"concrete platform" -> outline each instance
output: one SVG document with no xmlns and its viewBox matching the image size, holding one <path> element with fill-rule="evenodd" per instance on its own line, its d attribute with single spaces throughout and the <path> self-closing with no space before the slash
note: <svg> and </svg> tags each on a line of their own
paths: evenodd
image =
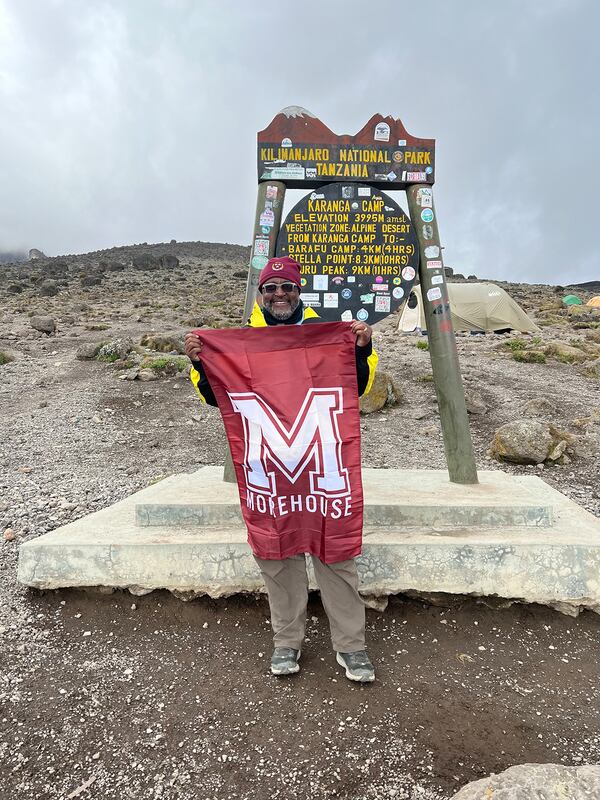
<svg viewBox="0 0 600 800">
<path fill-rule="evenodd" d="M 573 614 L 586 607 L 600 612 L 600 521 L 536 477 L 515 477 L 502 472 L 479 472 L 480 483 L 474 487 L 451 484 L 445 471 L 365 470 L 363 474 L 365 497 L 364 549 L 359 561 L 362 593 L 380 595 L 407 591 L 486 595 L 545 604 Z M 20 550 L 18 578 L 23 584 L 41 589 L 94 586 L 124 587 L 137 594 L 163 587 L 177 593 L 208 594 L 214 597 L 263 590 L 261 579 L 249 549 L 241 519 L 236 486 L 221 482 L 222 467 L 207 467 L 195 473 L 173 476 L 145 489 L 116 504 L 28 542 Z"/>
</svg>

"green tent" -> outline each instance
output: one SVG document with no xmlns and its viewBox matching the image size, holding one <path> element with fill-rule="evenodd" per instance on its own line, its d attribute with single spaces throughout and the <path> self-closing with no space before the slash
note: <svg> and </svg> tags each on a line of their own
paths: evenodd
<svg viewBox="0 0 600 800">
<path fill-rule="evenodd" d="M 562 301 L 565 305 L 583 305 L 582 300 L 576 296 L 571 294 L 564 297 Z"/>
</svg>

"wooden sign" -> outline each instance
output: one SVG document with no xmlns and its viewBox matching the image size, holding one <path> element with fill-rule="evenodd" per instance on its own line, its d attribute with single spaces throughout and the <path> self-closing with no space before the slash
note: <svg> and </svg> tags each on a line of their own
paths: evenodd
<svg viewBox="0 0 600 800">
<path fill-rule="evenodd" d="M 304 304 L 315 308 L 322 320 L 331 321 L 358 319 L 372 324 L 384 318 L 397 309 L 410 292 L 419 264 L 417 237 L 408 215 L 389 197 L 377 189 L 360 183 L 333 183 L 321 187 L 303 198 L 288 214 L 277 238 L 276 256 L 289 255 L 300 263 L 302 277 L 301 298 Z"/>
<path fill-rule="evenodd" d="M 315 188 L 326 182 L 358 181 L 388 185 L 392 189 L 403 189 L 415 183 L 433 184 L 435 176 L 435 140 L 418 138 L 409 134 L 400 120 L 375 114 L 356 135 L 337 135 L 310 112 L 297 106 L 289 106 L 277 114 L 268 127 L 258 134 L 258 180 L 280 180 L 291 188 Z"/>
</svg>

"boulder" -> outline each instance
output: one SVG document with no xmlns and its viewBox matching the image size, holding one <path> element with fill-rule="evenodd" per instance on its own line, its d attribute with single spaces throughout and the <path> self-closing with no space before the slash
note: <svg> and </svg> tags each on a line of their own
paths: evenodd
<svg viewBox="0 0 600 800">
<path fill-rule="evenodd" d="M 48 261 L 40 266 L 40 270 L 43 275 L 50 278 L 65 278 L 68 274 L 68 266 L 66 262 L 61 260 Z"/>
<path fill-rule="evenodd" d="M 163 254 L 159 259 L 161 267 L 165 269 L 175 269 L 179 267 L 179 260 L 177 257 L 170 254 Z"/>
<path fill-rule="evenodd" d="M 29 250 L 28 257 L 29 260 L 34 260 L 46 257 L 44 253 L 40 250 L 35 248 L 33 248 Z"/>
<path fill-rule="evenodd" d="M 45 279 L 39 286 L 39 292 L 40 296 L 46 297 L 50 297 L 54 296 L 58 294 L 59 290 L 58 286 L 55 280 L 51 279 Z"/>
<path fill-rule="evenodd" d="M 95 274 L 89 274 L 81 276 L 80 283 L 81 287 L 86 288 L 93 287 L 101 284 L 102 280 L 102 274 L 93 273 Z"/>
<path fill-rule="evenodd" d="M 57 327 L 54 318 L 47 316 L 33 316 L 30 320 L 31 327 L 40 332 L 50 335 L 54 333 Z"/>
<path fill-rule="evenodd" d="M 496 432 L 490 446 L 490 455 L 497 460 L 520 464 L 540 464 L 546 460 L 554 447 L 554 440 L 548 425 L 532 419 L 520 419 L 501 426 Z"/>
<path fill-rule="evenodd" d="M 184 339 L 183 335 L 171 334 L 161 334 L 149 333 L 142 336 L 140 341 L 140 345 L 156 352 L 169 353 L 175 351 L 180 354 L 185 354 Z"/>
<path fill-rule="evenodd" d="M 542 349 L 545 354 L 565 363 L 573 363 L 585 361 L 589 358 L 589 355 L 577 347 L 572 346 L 560 341 L 551 341 Z"/>
<path fill-rule="evenodd" d="M 556 410 L 552 403 L 545 398 L 540 397 L 538 398 L 533 398 L 524 405 L 522 409 L 524 417 L 549 417 L 556 413 Z"/>
<path fill-rule="evenodd" d="M 118 337 L 101 345 L 97 353 L 98 358 L 103 359 L 123 359 L 130 353 L 133 348 L 133 341 L 128 337 Z"/>
<path fill-rule="evenodd" d="M 453 800 L 527 800 L 589 800 L 600 797 L 600 766 L 595 765 L 583 766 L 568 766 L 549 764 L 525 764 L 511 767 L 498 775 L 494 774 L 487 778 L 469 783 L 453 796 Z"/>
<path fill-rule="evenodd" d="M 19 283 L 12 283 L 7 286 L 7 292 L 11 294 L 19 294 L 23 291 L 24 287 L 23 284 Z"/>
<path fill-rule="evenodd" d="M 76 358 L 79 360 L 90 360 L 96 358 L 102 346 L 102 343 L 84 343 L 77 349 L 76 354 Z"/>
<path fill-rule="evenodd" d="M 467 390 L 465 393 L 465 397 L 467 412 L 474 415 L 487 413 L 488 408 L 481 395 L 477 392 L 473 390 Z"/>
<path fill-rule="evenodd" d="M 380 410 L 385 406 L 389 405 L 394 406 L 402 402 L 403 396 L 400 387 L 396 384 L 391 375 L 381 370 L 377 370 L 375 376 L 372 387 L 368 394 L 360 398 L 360 412 L 364 414 L 369 414 Z"/>
<path fill-rule="evenodd" d="M 160 266 L 160 262 L 158 258 L 148 253 L 143 253 L 141 254 L 137 254 L 132 257 L 132 265 L 134 269 L 141 270 L 157 270 Z"/>
</svg>

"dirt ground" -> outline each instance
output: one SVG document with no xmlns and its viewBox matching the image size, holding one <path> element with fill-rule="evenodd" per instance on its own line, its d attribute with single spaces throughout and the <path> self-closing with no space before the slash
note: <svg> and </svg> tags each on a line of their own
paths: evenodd
<svg viewBox="0 0 600 800">
<path fill-rule="evenodd" d="M 268 673 L 271 637 L 265 598 L 244 597 L 183 603 L 165 592 L 136 597 L 122 592 L 102 595 L 79 591 L 36 593 L 16 584 L 18 544 L 109 504 L 167 474 L 191 471 L 223 460 L 223 431 L 218 411 L 198 404 L 183 371 L 158 372 L 155 380 L 120 380 L 136 365 L 79 359 L 80 346 L 129 336 L 137 346 L 145 333 L 180 332 L 207 319 L 225 324 L 239 313 L 242 291 L 229 277 L 244 266 L 246 250 L 229 247 L 225 256 L 189 248 L 177 252 L 185 268 L 176 273 L 123 271 L 104 276 L 102 285 L 83 289 L 72 276 L 55 297 L 40 298 L 31 287 L 14 296 L 2 295 L 0 349 L 15 359 L 0 367 L 0 534 L 9 528 L 15 539 L 0 540 L 0 797 L 28 800 L 68 798 L 148 798 L 207 799 L 317 798 L 447 800 L 465 783 L 523 762 L 598 763 L 600 744 L 598 658 L 600 616 L 587 612 L 574 619 L 545 608 L 455 597 L 439 607 L 406 597 L 393 597 L 385 613 L 368 612 L 369 651 L 378 671 L 371 687 L 348 683 L 332 656 L 325 615 L 316 596 L 311 599 L 307 640 L 298 677 L 278 680 Z M 593 426 L 577 424 L 599 405 L 594 367 L 576 362 L 516 363 L 499 336 L 457 338 L 466 391 L 486 409 L 470 416 L 478 468 L 538 475 L 595 514 L 600 514 L 600 469 Z M 444 458 L 428 353 L 415 347 L 415 337 L 399 337 L 391 324 L 374 335 L 381 362 L 405 395 L 402 404 L 362 418 L 364 466 L 443 468 Z M 566 463 L 544 468 L 499 464 L 486 453 L 496 427 L 523 416 L 526 402 L 544 399 L 547 419 L 577 436 L 577 454 Z M 517 286 L 513 291 L 532 313 L 553 298 L 553 288 Z M 543 328 L 543 339 L 582 340 L 588 331 L 561 324 Z M 51 337 L 31 329 L 31 314 L 51 314 L 59 328 Z M 100 257 L 94 253 L 69 263 L 71 271 L 89 269 Z"/>
</svg>

